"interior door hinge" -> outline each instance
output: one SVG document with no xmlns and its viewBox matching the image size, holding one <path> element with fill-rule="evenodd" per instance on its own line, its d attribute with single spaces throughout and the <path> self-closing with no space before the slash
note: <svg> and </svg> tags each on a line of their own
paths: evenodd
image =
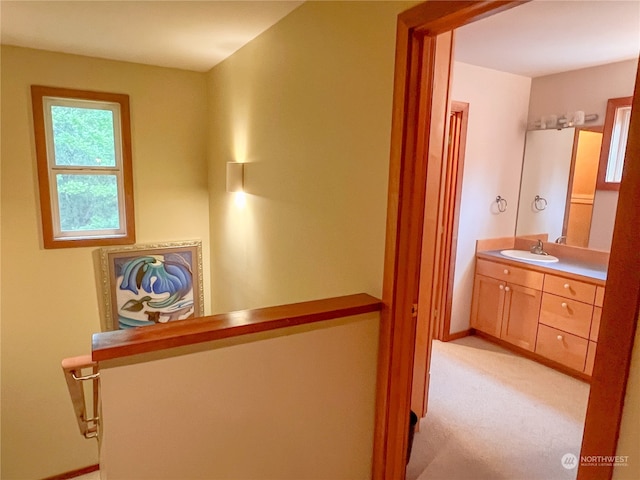
<svg viewBox="0 0 640 480">
<path fill-rule="evenodd" d="M 412 317 L 417 317 L 418 311 L 418 304 L 413 304 L 411 309 Z"/>
</svg>

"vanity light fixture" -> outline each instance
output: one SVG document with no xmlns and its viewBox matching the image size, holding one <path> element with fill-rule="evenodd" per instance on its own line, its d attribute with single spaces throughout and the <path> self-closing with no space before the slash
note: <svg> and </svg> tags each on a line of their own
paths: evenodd
<svg viewBox="0 0 640 480">
<path fill-rule="evenodd" d="M 234 162 L 228 162 L 226 172 L 226 192 L 244 192 L 244 163 Z"/>
<path fill-rule="evenodd" d="M 576 112 L 571 112 L 561 115 L 554 115 L 556 114 L 542 116 L 539 120 L 534 121 L 532 125 L 533 129 L 558 129 L 569 128 L 583 125 L 587 122 L 593 122 L 599 119 L 599 114 L 587 114 L 583 111 L 574 111 Z"/>
</svg>

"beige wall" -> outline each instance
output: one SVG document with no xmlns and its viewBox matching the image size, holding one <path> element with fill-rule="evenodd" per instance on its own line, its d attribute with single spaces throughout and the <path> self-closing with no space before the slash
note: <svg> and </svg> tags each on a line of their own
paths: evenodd
<svg viewBox="0 0 640 480">
<path fill-rule="evenodd" d="M 100 330 L 97 291 L 92 260 L 93 248 L 44 250 L 41 245 L 29 85 L 37 84 L 130 94 L 131 108 L 137 238 L 138 243 L 202 238 L 204 245 L 205 286 L 209 286 L 209 225 L 206 157 L 205 153 L 206 87 L 204 74 L 3 46 L 2 60 L 2 275 L 5 280 L 2 290 L 2 478 L 7 480 L 41 478 L 97 462 L 97 445 L 79 436 L 60 367 L 61 358 L 89 353 L 92 333 Z"/>
<path fill-rule="evenodd" d="M 469 325 L 474 268 L 475 241 L 481 239 L 514 235 L 526 125 L 526 119 L 531 82 L 530 78 L 466 64 L 455 61 L 453 73 L 452 100 L 469 103 L 469 119 L 465 154 L 454 284 L 451 324 L 450 329 L 452 333 L 468 329 Z M 495 202 L 498 194 L 509 202 L 506 213 L 498 213 Z"/>
<path fill-rule="evenodd" d="M 169 356 L 169 350 L 157 361 L 101 363 L 101 394 L 104 420 L 101 453 L 102 480 L 276 479 L 280 480 L 325 479 L 369 479 L 371 470 L 379 313 L 378 312 L 307 326 L 216 342 L 182 350 L 182 356 Z M 154 359 L 155 355 L 144 355 L 135 361 Z"/>
<path fill-rule="evenodd" d="M 212 309 L 217 312 L 256 307 L 358 292 L 380 295 L 383 265 L 393 80 L 396 16 L 411 4 L 400 2 L 308 2 L 209 72 L 210 116 L 209 171 L 212 255 Z M 239 207 L 225 190 L 225 163 L 231 161 L 246 161 L 245 206 Z"/>
<path fill-rule="evenodd" d="M 625 399 L 619 439 L 616 454 L 622 456 L 629 456 L 628 465 L 614 468 L 613 480 L 636 480 L 640 478 L 640 370 L 640 328 L 637 328 L 635 337 L 628 383 Z"/>
<path fill-rule="evenodd" d="M 566 72 L 536 78 L 532 80 L 529 120 L 539 119 L 543 115 L 554 114 L 582 110 L 588 114 L 595 113 L 599 115 L 598 121 L 587 125 L 604 125 L 607 99 L 633 95 L 638 59 L 611 64 Z M 596 191 L 594 203 L 589 247 L 609 251 L 615 218 L 615 210 L 617 203 L 617 192 L 605 191 Z"/>
</svg>

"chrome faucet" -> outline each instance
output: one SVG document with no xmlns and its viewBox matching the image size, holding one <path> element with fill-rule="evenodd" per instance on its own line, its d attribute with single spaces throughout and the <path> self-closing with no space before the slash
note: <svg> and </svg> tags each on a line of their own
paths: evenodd
<svg viewBox="0 0 640 480">
<path fill-rule="evenodd" d="M 555 241 L 556 244 L 566 244 L 567 236 L 563 236 L 565 235 L 558 237 Z"/>
<path fill-rule="evenodd" d="M 548 255 L 548 253 L 543 250 L 543 243 L 539 238 L 536 245 L 531 246 L 530 251 L 531 253 L 541 255 Z"/>
</svg>

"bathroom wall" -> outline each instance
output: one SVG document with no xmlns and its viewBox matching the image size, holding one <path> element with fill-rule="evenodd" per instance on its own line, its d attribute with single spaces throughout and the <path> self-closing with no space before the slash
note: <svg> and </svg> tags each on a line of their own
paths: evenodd
<svg viewBox="0 0 640 480">
<path fill-rule="evenodd" d="M 461 198 L 450 333 L 455 333 L 469 328 L 474 269 L 475 243 L 477 239 L 513 236 L 515 227 L 531 82 L 530 78 L 471 65 L 459 62 L 454 62 L 451 100 L 469 103 L 469 116 Z M 495 199 L 499 194 L 509 202 L 506 212 L 500 214 L 496 207 Z"/>
<path fill-rule="evenodd" d="M 595 113 L 599 115 L 599 120 L 588 125 L 603 125 L 608 99 L 633 95 L 635 76 L 638 59 L 534 78 L 531 85 L 531 95 L 528 119 L 532 121 L 546 115 L 581 110 L 588 114 Z M 609 251 L 612 235 L 618 194 L 614 191 L 597 190 L 595 195 L 589 247 Z"/>
</svg>

